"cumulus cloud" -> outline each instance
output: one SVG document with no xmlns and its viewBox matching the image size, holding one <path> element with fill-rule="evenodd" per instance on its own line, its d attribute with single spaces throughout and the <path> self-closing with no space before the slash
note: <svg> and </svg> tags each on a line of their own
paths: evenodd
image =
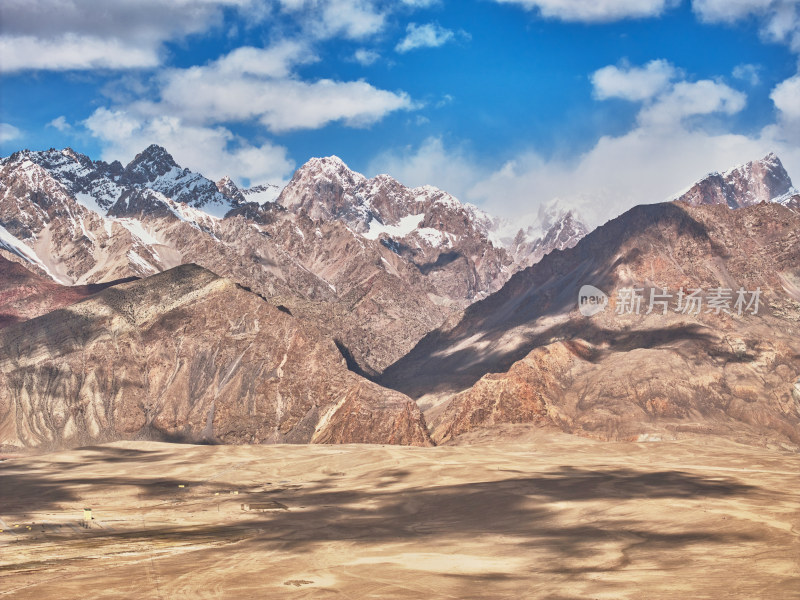
<svg viewBox="0 0 800 600">
<path fill-rule="evenodd" d="M 597 99 L 619 98 L 641 102 L 643 106 L 638 115 L 638 123 L 648 127 L 671 127 L 688 117 L 718 113 L 731 115 L 743 110 L 747 96 L 723 83 L 707 80 L 692 82 L 675 80 L 680 72 L 665 60 L 655 60 L 642 67 L 623 67 L 609 66 L 599 69 L 590 77 L 594 87 L 594 94 Z"/>
<path fill-rule="evenodd" d="M 83 0 L 79 2 L 58 0 L 5 0 L 1 6 L 2 33 L 0 37 L 0 69 L 8 73 L 26 70 L 74 70 L 152 68 L 163 63 L 166 42 L 180 40 L 191 34 L 203 32 L 223 23 L 225 9 L 236 9 L 249 21 L 288 19 L 291 28 L 299 28 L 305 40 L 321 40 L 335 38 L 362 40 L 380 33 L 386 28 L 388 16 L 402 6 L 413 9 L 431 6 L 433 2 L 425 0 L 407 0 L 400 5 L 379 0 L 173 0 L 166 2 L 159 0 Z"/>
<path fill-rule="evenodd" d="M 47 123 L 47 126 L 54 128 L 63 133 L 67 132 L 72 130 L 72 126 L 67 121 L 65 116 L 61 115 Z"/>
<path fill-rule="evenodd" d="M 639 115 L 639 122 L 643 125 L 649 127 L 671 127 L 688 117 L 718 113 L 729 115 L 738 114 L 745 106 L 747 97 L 743 93 L 733 89 L 723 83 L 707 80 L 702 80 L 695 82 L 678 82 L 666 93 L 644 108 Z"/>
<path fill-rule="evenodd" d="M 308 45 L 302 42 L 293 40 L 284 40 L 266 48 L 246 47 L 240 47 L 221 57 L 206 67 L 194 67 L 185 71 L 194 77 L 213 76 L 251 76 L 267 78 L 280 78 L 287 77 L 296 66 L 316 62 L 318 58 Z M 169 71 L 174 73 L 179 71 Z"/>
<path fill-rule="evenodd" d="M 735 67 L 732 72 L 733 77 L 746 82 L 753 86 L 760 84 L 760 75 L 762 67 L 758 65 L 743 63 L 745 64 L 740 64 Z"/>
<path fill-rule="evenodd" d="M 470 189 L 482 179 L 490 175 L 491 171 L 480 165 L 464 147 L 446 147 L 441 137 L 432 137 L 427 139 L 417 148 L 410 147 L 390 150 L 380 154 L 371 161 L 367 169 L 370 174 L 387 173 L 405 185 L 415 187 L 429 184 L 434 185 L 462 199 L 470 196 Z"/>
<path fill-rule="evenodd" d="M 51 39 L 43 39 L 32 36 L 0 36 L 0 69 L 4 72 L 13 72 L 23 70 L 79 70 L 104 68 L 115 69 L 153 67 L 159 63 L 157 47 L 140 47 L 122 40 L 70 34 Z"/>
<path fill-rule="evenodd" d="M 778 84 L 773 90 L 770 96 L 779 112 L 781 119 L 796 124 L 800 124 L 800 73 Z"/>
<path fill-rule="evenodd" d="M 794 51 L 800 51 L 800 2 L 796 0 L 693 0 L 692 4 L 694 12 L 704 21 L 714 23 L 732 23 L 742 19 L 753 17 L 760 20 L 762 34 L 768 39 L 789 44 Z"/>
<path fill-rule="evenodd" d="M 653 134 L 651 130 L 639 126 L 623 136 L 603 136 L 589 151 L 570 160 L 546 157 L 534 151 L 524 152 L 491 171 L 460 148 L 448 148 L 437 138 L 427 140 L 417 149 L 377 156 L 370 169 L 372 173 L 389 172 L 405 183 L 412 185 L 428 183 L 449 191 L 461 200 L 474 203 L 494 214 L 511 218 L 536 213 L 542 204 L 556 203 L 565 208 L 575 209 L 588 226 L 597 226 L 638 204 L 666 201 L 710 172 L 726 170 L 732 166 L 760 158 L 773 150 L 778 153 L 790 174 L 800 174 L 800 151 L 794 143 L 773 136 L 778 132 L 768 129 L 754 137 L 732 134 L 712 134 L 680 126 L 670 133 Z"/>
<path fill-rule="evenodd" d="M 601 100 L 611 98 L 620 98 L 633 101 L 643 101 L 653 97 L 664 90 L 677 75 L 677 71 L 671 64 L 664 60 L 653 60 L 643 67 L 617 66 L 610 65 L 600 69 L 591 76 L 595 97 Z"/>
<path fill-rule="evenodd" d="M 405 94 L 378 89 L 363 81 L 340 82 L 326 79 L 313 82 L 306 82 L 289 79 L 267 81 L 233 77 L 221 81 L 210 81 L 181 73 L 173 75 L 162 92 L 163 102 L 155 104 L 142 103 L 139 107 L 142 112 L 160 113 L 166 110 L 179 112 L 187 117 L 200 122 L 221 121 L 247 121 L 256 119 L 274 133 L 305 129 L 316 129 L 339 120 L 349 126 L 361 127 L 375 123 L 392 111 L 413 107 L 410 98 Z"/>
<path fill-rule="evenodd" d="M 177 114 L 186 119 L 200 123 L 256 120 L 273 132 L 319 128 L 337 120 L 351 126 L 364 126 L 374 123 L 393 111 L 412 108 L 413 104 L 407 94 L 379 89 L 364 81 L 336 81 L 328 79 L 307 82 L 291 76 L 292 67 L 316 58 L 300 44 L 285 42 L 266 49 L 240 48 L 207 65 L 165 71 L 161 78 L 159 102 L 146 101 L 133 104 L 136 111 L 146 116 Z"/>
<path fill-rule="evenodd" d="M 373 0 L 277 0 L 282 12 L 292 15 L 301 23 L 307 32 L 315 37 L 323 39 L 337 37 L 344 37 L 349 39 L 358 40 L 373 36 L 385 28 L 387 14 Z"/>
<path fill-rule="evenodd" d="M 440 4 L 441 0 L 402 0 L 402 4 L 412 7 L 417 8 L 426 8 Z"/>
<path fill-rule="evenodd" d="M 404 53 L 415 49 L 424 48 L 432 48 L 439 47 L 454 39 L 456 33 L 435 23 L 429 23 L 420 25 L 415 23 L 409 23 L 406 29 L 406 36 L 399 42 L 395 48 L 397 52 Z"/>
<path fill-rule="evenodd" d="M 679 4 L 681 0 L 494 0 L 498 3 L 518 5 L 528 10 L 535 10 L 543 17 L 572 22 L 607 22 L 633 18 L 658 17 L 668 9 Z"/>
<path fill-rule="evenodd" d="M 353 56 L 353 60 L 364 66 L 368 66 L 373 64 L 380 58 L 380 54 L 376 51 L 362 48 L 356 50 Z"/>
<path fill-rule="evenodd" d="M 6 0 L 2 7 L 2 33 L 0 37 L 0 69 L 6 72 L 25 70 L 73 70 L 103 68 L 112 69 L 123 69 L 155 66 L 159 64 L 164 42 L 205 30 L 221 19 L 221 9 L 227 6 L 246 7 L 251 0 L 177 0 L 173 2 L 163 2 L 159 0 L 83 0 L 79 2 L 65 2 L 61 0 Z"/>
<path fill-rule="evenodd" d="M 725 170 L 737 164 L 760 158 L 770 151 L 776 150 L 788 164 L 797 164 L 798 156 L 796 148 L 762 136 L 755 138 L 730 134 L 715 135 L 680 127 L 668 135 L 654 136 L 650 130 L 638 128 L 620 137 L 602 137 L 593 148 L 573 162 L 547 160 L 535 154 L 524 155 L 506 165 L 472 190 L 471 199 L 500 207 L 501 196 L 515 198 L 524 205 L 516 208 L 531 211 L 534 207 L 525 204 L 558 199 L 565 205 L 577 209 L 590 225 L 598 225 L 637 204 L 663 201 L 712 171 Z"/>
<path fill-rule="evenodd" d="M 317 57 L 304 42 L 283 41 L 266 48 L 241 47 L 203 66 L 162 70 L 148 94 L 140 93 L 138 98 L 111 108 L 99 108 L 83 123 L 90 133 L 102 142 L 106 158 L 130 157 L 152 142 L 164 144 L 183 164 L 214 176 L 226 174 L 239 179 L 281 181 L 291 166 L 284 148 L 268 142 L 253 146 L 231 132 L 229 123 L 259 124 L 273 133 L 319 128 L 333 122 L 340 122 L 350 126 L 366 126 L 397 110 L 411 109 L 414 105 L 406 93 L 379 89 L 364 81 L 302 80 L 294 72 L 295 67 L 315 61 Z"/>
<path fill-rule="evenodd" d="M 21 137 L 21 131 L 16 127 L 8 123 L 0 123 L 0 143 L 3 143 L 17 139 Z"/>
<path fill-rule="evenodd" d="M 449 147 L 438 138 L 428 139 L 417 148 L 379 155 L 371 166 L 371 172 L 388 171 L 409 184 L 431 183 L 449 191 L 462 200 L 475 203 L 495 214 L 511 217 L 536 213 L 541 205 L 556 202 L 566 208 L 576 209 L 589 226 L 596 226 L 638 204 L 664 201 L 712 171 L 720 171 L 763 156 L 772 151 L 777 152 L 790 174 L 800 177 L 800 152 L 795 137 L 785 125 L 772 125 L 753 136 L 706 130 L 701 119 L 714 114 L 730 115 L 742 109 L 746 100 L 744 95 L 718 82 L 707 80 L 692 82 L 677 78 L 677 70 L 663 62 L 660 70 L 669 75 L 650 87 L 653 93 L 634 92 L 625 82 L 605 87 L 608 96 L 638 99 L 640 106 L 636 122 L 628 132 L 617 136 L 603 136 L 586 152 L 568 159 L 547 157 L 532 149 L 521 153 L 490 171 L 461 146 Z M 773 99 L 784 121 L 800 122 L 800 103 L 796 102 L 800 88 L 800 76 L 786 81 L 773 91 Z M 645 67 L 627 69 L 637 79 L 649 70 Z"/>
</svg>

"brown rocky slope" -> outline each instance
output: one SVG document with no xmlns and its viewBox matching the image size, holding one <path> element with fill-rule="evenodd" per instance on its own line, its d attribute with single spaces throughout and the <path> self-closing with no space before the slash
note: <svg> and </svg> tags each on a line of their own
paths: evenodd
<svg viewBox="0 0 800 600">
<path fill-rule="evenodd" d="M 234 283 L 194 265 L 184 265 L 147 278 L 106 289 L 84 301 L 25 322 L 14 324 L 0 331 L 0 446 L 54 448 L 121 439 L 153 439 L 221 443 L 378 443 L 424 445 L 431 443 L 418 407 L 405 395 L 383 388 L 349 371 L 333 340 Z"/>
<path fill-rule="evenodd" d="M 723 434 L 754 443 L 784 443 L 800 447 L 800 401 L 793 391 L 800 374 L 800 215 L 779 204 L 761 204 L 733 211 L 724 205 L 690 206 L 682 202 L 637 207 L 585 237 L 575 248 L 547 256 L 540 263 L 514 276 L 501 291 L 470 307 L 457 325 L 431 333 L 406 357 L 387 370 L 382 382 L 428 403 L 436 442 L 444 442 L 473 429 L 501 423 L 535 422 L 602 439 L 633 439 L 692 431 Z M 606 310 L 588 318 L 578 312 L 578 292 L 584 284 L 595 285 L 610 296 Z M 704 301 L 699 314 L 676 312 L 679 289 L 688 292 L 701 287 Z M 737 290 L 761 290 L 759 311 L 745 310 L 740 316 L 734 307 Z M 714 288 L 731 289 L 730 313 L 707 310 Z M 626 311 L 624 290 L 638 287 L 643 298 L 640 315 Z M 660 305 L 646 315 L 651 292 L 660 293 L 665 287 L 673 296 L 665 314 Z"/>
<path fill-rule="evenodd" d="M 0 329 L 12 323 L 34 318 L 84 299 L 108 287 L 136 279 L 131 278 L 96 284 L 77 286 L 63 286 L 30 271 L 21 265 L 5 258 L 0 254 Z"/>
</svg>

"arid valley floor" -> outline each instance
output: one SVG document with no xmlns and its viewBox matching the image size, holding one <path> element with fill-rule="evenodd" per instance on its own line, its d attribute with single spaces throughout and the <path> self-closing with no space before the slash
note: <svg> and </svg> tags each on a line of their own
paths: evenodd
<svg viewBox="0 0 800 600">
<path fill-rule="evenodd" d="M 418 448 L 379 446 L 194 446 L 136 442 L 121 442 L 38 456 L 11 457 L 0 464 L 0 596 L 11 598 L 512 598 L 800 598 L 800 456 L 791 452 L 755 448 L 707 438 L 651 443 L 608 443 L 532 429 L 515 429 L 504 443 L 470 439 L 471 445 Z M 93 509 L 91 528 L 83 528 L 83 508 Z"/>
</svg>

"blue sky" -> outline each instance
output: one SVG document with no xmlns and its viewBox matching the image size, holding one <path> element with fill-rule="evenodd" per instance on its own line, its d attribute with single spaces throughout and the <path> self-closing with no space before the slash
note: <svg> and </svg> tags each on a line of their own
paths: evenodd
<svg viewBox="0 0 800 600">
<path fill-rule="evenodd" d="M 95 158 L 125 162 L 150 143 L 164 144 L 181 164 L 215 178 L 228 174 L 241 183 L 284 182 L 311 156 L 338 154 L 353 168 L 370 175 L 385 171 L 410 185 L 433 184 L 500 215 L 534 213 L 540 205 L 555 202 L 576 208 L 594 225 L 637 203 L 663 200 L 705 174 L 776 151 L 791 174 L 800 179 L 800 0 L 364 0 L 115 0 L 6 0 L 0 8 L 0 138 L 3 155 L 22 148 L 72 147 Z"/>
</svg>

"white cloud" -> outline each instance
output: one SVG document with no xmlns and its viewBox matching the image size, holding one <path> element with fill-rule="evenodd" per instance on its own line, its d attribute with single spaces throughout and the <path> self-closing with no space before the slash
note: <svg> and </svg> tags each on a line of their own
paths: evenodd
<svg viewBox="0 0 800 600">
<path fill-rule="evenodd" d="M 67 122 L 66 117 L 62 115 L 50 121 L 47 125 L 48 127 L 52 127 L 62 132 L 67 132 L 72 130 L 72 126 Z"/>
<path fill-rule="evenodd" d="M 285 43 L 267 49 L 241 48 L 205 66 L 168 70 L 161 76 L 160 102 L 146 101 L 132 104 L 132 108 L 144 116 L 176 115 L 198 123 L 257 120 L 273 132 L 319 128 L 338 120 L 350 126 L 364 126 L 374 123 L 393 111 L 413 108 L 413 103 L 405 93 L 381 90 L 364 81 L 337 81 L 331 80 L 303 81 L 290 74 L 295 63 L 312 61 L 314 56 L 301 50 L 302 46 L 289 45 L 294 49 L 287 51 Z"/>
<path fill-rule="evenodd" d="M 708 80 L 703 80 L 695 82 L 677 82 L 670 91 L 659 97 L 641 111 L 638 118 L 640 123 L 648 127 L 672 127 L 679 123 L 684 118 L 715 113 L 731 115 L 738 113 L 743 109 L 746 103 L 746 97 L 743 93 L 733 89 L 724 84 Z"/>
<path fill-rule="evenodd" d="M 229 78 L 218 81 L 185 78 L 182 74 L 174 76 L 162 91 L 163 103 L 139 105 L 143 112 L 177 112 L 199 122 L 222 121 L 248 121 L 255 118 L 270 130 L 277 133 L 303 129 L 316 129 L 340 120 L 349 126 L 361 127 L 375 123 L 391 112 L 413 107 L 408 95 L 378 89 L 363 81 L 343 82 L 328 80 L 306 82 L 290 79 L 262 81 L 243 78 Z"/>
<path fill-rule="evenodd" d="M 102 144 L 106 158 L 131 157 L 151 143 L 161 144 L 173 152 L 178 161 L 215 178 L 227 174 L 236 179 L 245 178 L 256 181 L 281 181 L 292 166 L 286 155 L 286 149 L 268 142 L 254 146 L 231 132 L 229 123 L 259 123 L 272 132 L 319 128 L 333 122 L 341 122 L 349 126 L 366 126 L 397 110 L 411 109 L 414 105 L 405 93 L 381 90 L 364 81 L 302 80 L 293 72 L 296 66 L 315 61 L 316 57 L 304 43 L 285 41 L 263 49 L 248 47 L 239 48 L 204 66 L 164 70 L 155 78 L 153 88 L 146 93 L 138 89 L 137 99 L 120 103 L 117 107 L 97 109 L 83 124 Z"/>
<path fill-rule="evenodd" d="M 179 39 L 189 34 L 203 31 L 221 20 L 221 8 L 225 6 L 247 7 L 251 0 L 178 0 L 171 2 L 156 0 L 83 0 L 79 2 L 65 2 L 61 0 L 5 0 L 2 7 L 2 34 L 0 38 L 0 69 L 6 72 L 25 70 L 124 69 L 157 66 L 160 61 L 164 42 L 171 39 Z"/>
<path fill-rule="evenodd" d="M 408 186 L 434 185 L 460 198 L 467 197 L 471 188 L 483 178 L 490 176 L 490 171 L 480 166 L 470 155 L 466 148 L 446 148 L 442 139 L 437 137 L 427 138 L 417 149 L 409 147 L 401 150 L 392 150 L 384 152 L 373 159 L 367 169 L 370 174 L 386 173 Z"/>
<path fill-rule="evenodd" d="M 769 126 L 753 136 L 705 130 L 702 119 L 713 114 L 731 115 L 744 107 L 745 95 L 716 81 L 671 81 L 653 95 L 633 92 L 625 85 L 608 86 L 607 92 L 615 91 L 628 97 L 640 97 L 641 106 L 635 125 L 624 135 L 601 137 L 589 151 L 567 159 L 546 157 L 533 150 L 523 152 L 490 171 L 461 147 L 447 148 L 440 138 L 427 139 L 419 148 L 379 155 L 371 166 L 371 172 L 388 171 L 409 184 L 431 183 L 451 192 L 462 200 L 478 204 L 492 213 L 509 217 L 535 213 L 541 205 L 556 201 L 565 207 L 576 209 L 590 226 L 596 226 L 638 204 L 664 201 L 712 171 L 720 171 L 763 156 L 772 151 L 777 152 L 790 174 L 800 177 L 800 148 L 796 144 L 797 134 L 785 124 L 792 122 L 800 129 L 800 76 L 782 82 L 773 92 L 773 100 L 780 111 L 781 123 Z M 662 71 L 669 73 L 675 71 L 667 65 Z"/>
<path fill-rule="evenodd" d="M 156 47 L 140 47 L 134 43 L 128 44 L 120 40 L 70 34 L 53 39 L 43 39 L 32 36 L 0 36 L 0 71 L 11 72 L 29 69 L 34 70 L 75 70 L 105 68 L 116 69 L 150 67 L 156 66 L 160 61 Z"/>
<path fill-rule="evenodd" d="M 574 22 L 607 22 L 631 18 L 658 17 L 668 9 L 679 4 L 681 0 L 494 0 L 499 3 L 518 5 L 528 10 L 536 10 L 542 17 Z"/>
<path fill-rule="evenodd" d="M 373 64 L 380 58 L 380 54 L 377 51 L 361 48 L 356 50 L 353 56 L 353 60 L 364 66 L 368 66 Z"/>
<path fill-rule="evenodd" d="M 8 123 L 0 122 L 0 143 L 3 143 L 17 139 L 21 136 L 21 131 L 16 127 Z"/>
<path fill-rule="evenodd" d="M 440 4 L 440 0 L 402 0 L 402 3 L 405 5 L 416 8 L 426 8 Z"/>
<path fill-rule="evenodd" d="M 677 75 L 677 71 L 671 64 L 664 60 L 653 60 L 643 67 L 615 66 L 606 66 L 596 71 L 591 77 L 594 88 L 595 97 L 599 99 L 618 98 L 634 101 L 641 101 L 649 99 L 663 91 Z"/>
<path fill-rule="evenodd" d="M 800 1 L 796 0 L 693 0 L 692 5 L 695 12 L 703 21 L 715 23 L 732 23 L 747 18 L 755 17 L 760 20 L 762 35 L 773 41 L 787 43 L 795 52 L 800 52 Z"/>
<path fill-rule="evenodd" d="M 403 53 L 420 48 L 430 48 L 439 47 L 454 39 L 455 33 L 435 23 L 431 23 L 419 25 L 415 23 L 409 23 L 406 29 L 406 36 L 397 45 L 395 49 L 398 52 Z"/>
<path fill-rule="evenodd" d="M 295 66 L 317 62 L 318 58 L 307 44 L 293 40 L 286 40 L 277 43 L 267 48 L 240 47 L 223 56 L 214 62 L 208 67 L 199 67 L 191 68 L 186 72 L 196 72 L 200 77 L 207 74 L 217 76 L 252 76 L 268 78 L 280 78 L 287 77 Z"/>
<path fill-rule="evenodd" d="M 373 0 L 277 0 L 284 13 L 293 15 L 304 27 L 307 32 L 317 38 L 324 39 L 336 37 L 344 37 L 349 39 L 358 40 L 372 36 L 382 31 L 386 23 L 386 13 L 379 8 Z"/>
<path fill-rule="evenodd" d="M 770 95 L 770 97 L 779 111 L 782 119 L 791 122 L 800 123 L 800 73 L 782 82 L 775 87 Z"/>
<path fill-rule="evenodd" d="M 491 172 L 460 148 L 447 149 L 437 137 L 427 140 L 416 150 L 407 149 L 405 153 L 389 153 L 378 156 L 370 167 L 370 173 L 388 172 L 409 185 L 432 184 L 452 193 L 461 200 L 474 203 L 494 214 L 512 218 L 536 213 L 541 205 L 555 202 L 566 208 L 575 209 L 589 226 L 597 226 L 639 204 L 665 201 L 710 172 L 726 170 L 732 166 L 763 157 L 770 151 L 777 152 L 790 174 L 800 175 L 800 150 L 792 140 L 784 140 L 774 136 L 778 132 L 769 128 L 755 137 L 731 134 L 710 134 L 681 126 L 670 132 L 662 131 L 657 136 L 649 129 L 638 127 L 624 135 L 603 137 L 587 152 L 570 160 L 547 158 L 533 151 L 522 153 Z"/>
<path fill-rule="evenodd" d="M 385 30 L 390 13 L 400 10 L 430 7 L 437 2 L 430 0 L 405 0 L 401 3 L 391 3 L 384 0 L 169 0 L 66 0 L 4 0 L 1 7 L 0 68 L 7 73 L 25 70 L 71 70 L 152 68 L 161 64 L 166 55 L 165 41 L 180 41 L 190 34 L 203 32 L 224 23 L 223 9 L 232 8 L 240 12 L 249 23 L 288 18 L 292 23 L 288 28 L 299 27 L 305 40 L 340 38 L 359 40 L 370 38 Z"/>
<path fill-rule="evenodd" d="M 103 156 L 105 160 L 119 159 L 126 162 L 147 146 L 153 143 L 165 146 L 179 164 L 200 172 L 215 180 L 227 174 L 239 182 L 244 178 L 257 183 L 266 182 L 283 183 L 295 165 L 287 158 L 287 149 L 267 142 L 260 145 L 253 145 L 234 135 L 223 127 L 206 127 L 188 124 L 177 117 L 162 116 L 146 120 L 122 110 L 110 110 L 100 107 L 84 123 L 88 130 L 104 143 Z"/>
<path fill-rule="evenodd" d="M 729 134 L 715 135 L 680 127 L 671 132 L 654 135 L 649 129 L 637 128 L 622 137 L 602 137 L 593 148 L 573 162 L 546 160 L 535 154 L 525 155 L 506 165 L 487 180 L 476 186 L 471 194 L 474 200 L 482 200 L 489 205 L 498 205 L 503 195 L 519 200 L 526 198 L 541 202 L 558 197 L 566 206 L 575 207 L 591 225 L 597 225 L 637 204 L 663 201 L 711 171 L 727 169 L 737 164 L 761 157 L 771 150 L 787 155 L 770 140 Z M 796 162 L 797 152 L 792 150 L 789 154 Z M 529 213 L 532 207 L 523 206 Z"/>
<path fill-rule="evenodd" d="M 733 22 L 749 15 L 753 13 L 767 10 L 775 3 L 774 0 L 693 0 L 692 4 L 693 10 L 705 20 L 717 22 Z"/>
<path fill-rule="evenodd" d="M 760 72 L 762 71 L 762 67 L 758 65 L 743 63 L 745 64 L 740 64 L 735 67 L 732 72 L 733 77 L 746 82 L 753 86 L 760 84 Z"/>
<path fill-rule="evenodd" d="M 337 35 L 342 35 L 350 39 L 362 39 L 373 35 L 381 31 L 385 25 L 385 15 L 377 10 L 373 3 L 366 0 L 326 0 L 323 12 L 323 19 L 320 23 L 319 29 L 323 35 L 330 37 Z"/>
<path fill-rule="evenodd" d="M 643 106 L 638 115 L 638 123 L 648 127 L 673 127 L 687 117 L 717 113 L 732 115 L 742 110 L 746 103 L 746 96 L 723 83 L 707 80 L 694 82 L 674 81 L 680 73 L 674 66 L 664 60 L 653 60 L 643 67 L 623 67 L 609 66 L 599 69 L 590 77 L 594 87 L 594 94 L 597 99 L 619 98 L 641 102 Z"/>
</svg>

